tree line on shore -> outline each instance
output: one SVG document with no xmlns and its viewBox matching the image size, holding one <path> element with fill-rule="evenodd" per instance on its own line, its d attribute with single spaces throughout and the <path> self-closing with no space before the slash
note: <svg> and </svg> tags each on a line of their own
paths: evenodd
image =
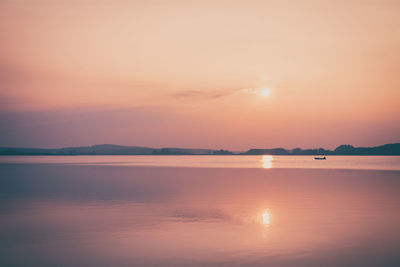
<svg viewBox="0 0 400 267">
<path fill-rule="evenodd" d="M 261 149 L 250 149 L 245 152 L 237 152 L 235 153 L 228 150 L 202 149 L 178 148 L 155 148 L 136 146 L 130 146 L 108 145 L 110 144 L 78 147 L 72 147 L 48 149 L 40 148 L 26 148 L 4 147 L 0 147 L 0 155 L 400 155 L 400 143 L 394 143 L 373 147 L 355 147 L 351 145 L 339 145 L 335 150 L 330 150 L 322 148 L 314 149 L 305 149 L 297 148 L 289 150 L 283 148 Z"/>
</svg>

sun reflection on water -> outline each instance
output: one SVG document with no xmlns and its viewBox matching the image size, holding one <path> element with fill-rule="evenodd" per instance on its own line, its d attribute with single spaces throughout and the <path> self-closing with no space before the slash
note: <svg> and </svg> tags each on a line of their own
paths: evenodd
<svg viewBox="0 0 400 267">
<path fill-rule="evenodd" d="M 262 167 L 266 169 L 268 169 L 272 168 L 272 166 L 273 156 L 269 155 L 263 155 L 262 160 Z"/>
</svg>

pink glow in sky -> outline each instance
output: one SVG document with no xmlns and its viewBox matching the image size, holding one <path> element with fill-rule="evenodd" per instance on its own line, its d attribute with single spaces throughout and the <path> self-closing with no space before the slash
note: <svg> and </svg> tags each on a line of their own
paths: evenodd
<svg viewBox="0 0 400 267">
<path fill-rule="evenodd" d="M 109 143 L 129 145 L 247 149 L 253 147 L 322 147 L 331 148 L 344 143 L 363 146 L 377 145 L 399 141 L 400 131 L 400 2 L 391 0 L 345 1 L 306 0 L 302 1 L 178 1 L 39 0 L 2 0 L 0 4 L 0 129 L 0 146 L 31 146 L 52 147 Z"/>
</svg>

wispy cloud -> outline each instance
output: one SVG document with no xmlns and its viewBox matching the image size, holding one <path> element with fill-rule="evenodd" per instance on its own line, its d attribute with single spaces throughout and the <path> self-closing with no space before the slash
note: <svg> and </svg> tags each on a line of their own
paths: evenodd
<svg viewBox="0 0 400 267">
<path fill-rule="evenodd" d="M 259 94 L 260 92 L 263 88 L 238 88 L 240 89 L 220 90 L 184 90 L 176 92 L 172 95 L 173 97 L 189 99 L 197 100 L 202 99 L 218 99 L 234 95 L 250 95 Z"/>
<path fill-rule="evenodd" d="M 233 91 L 231 90 L 218 91 L 202 90 L 182 90 L 184 91 L 179 91 L 173 94 L 172 96 L 180 98 L 202 99 L 215 99 L 225 97 L 231 95 Z"/>
</svg>

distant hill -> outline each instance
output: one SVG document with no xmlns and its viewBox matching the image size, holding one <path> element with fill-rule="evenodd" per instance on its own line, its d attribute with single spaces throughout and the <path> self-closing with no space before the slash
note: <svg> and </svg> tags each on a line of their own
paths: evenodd
<svg viewBox="0 0 400 267">
<path fill-rule="evenodd" d="M 400 143 L 395 143 L 393 144 L 386 144 L 381 146 L 373 147 L 354 147 L 350 145 L 342 145 L 336 148 L 334 151 L 335 154 L 346 155 L 400 155 Z"/>
<path fill-rule="evenodd" d="M 210 155 L 233 154 L 226 150 L 197 149 L 173 148 L 155 148 L 136 146 L 124 146 L 108 144 L 77 147 L 69 147 L 52 149 L 32 148 L 22 148 L 4 147 L 0 147 L 0 155 Z"/>
<path fill-rule="evenodd" d="M 136 146 L 124 146 L 108 144 L 77 147 L 69 147 L 52 149 L 34 148 L 24 148 L 0 147 L 0 155 L 230 155 L 235 154 L 227 150 L 198 149 L 178 148 L 156 148 Z M 288 150 L 283 148 L 261 149 L 251 149 L 246 152 L 236 154 L 241 155 L 400 155 L 400 143 L 395 143 L 372 147 L 354 147 L 350 145 L 343 145 L 339 146 L 334 150 L 327 150 L 322 148 L 316 149 L 306 149 L 296 148 L 292 150 Z"/>
<path fill-rule="evenodd" d="M 296 148 L 292 150 L 287 150 L 282 148 L 266 149 L 251 149 L 246 152 L 240 154 L 245 155 L 291 155 L 400 155 L 400 143 L 395 143 L 393 144 L 388 144 L 380 146 L 372 147 L 354 147 L 350 145 L 342 145 L 338 146 L 335 150 L 327 150 L 322 148 L 316 149 L 306 149 Z"/>
</svg>

